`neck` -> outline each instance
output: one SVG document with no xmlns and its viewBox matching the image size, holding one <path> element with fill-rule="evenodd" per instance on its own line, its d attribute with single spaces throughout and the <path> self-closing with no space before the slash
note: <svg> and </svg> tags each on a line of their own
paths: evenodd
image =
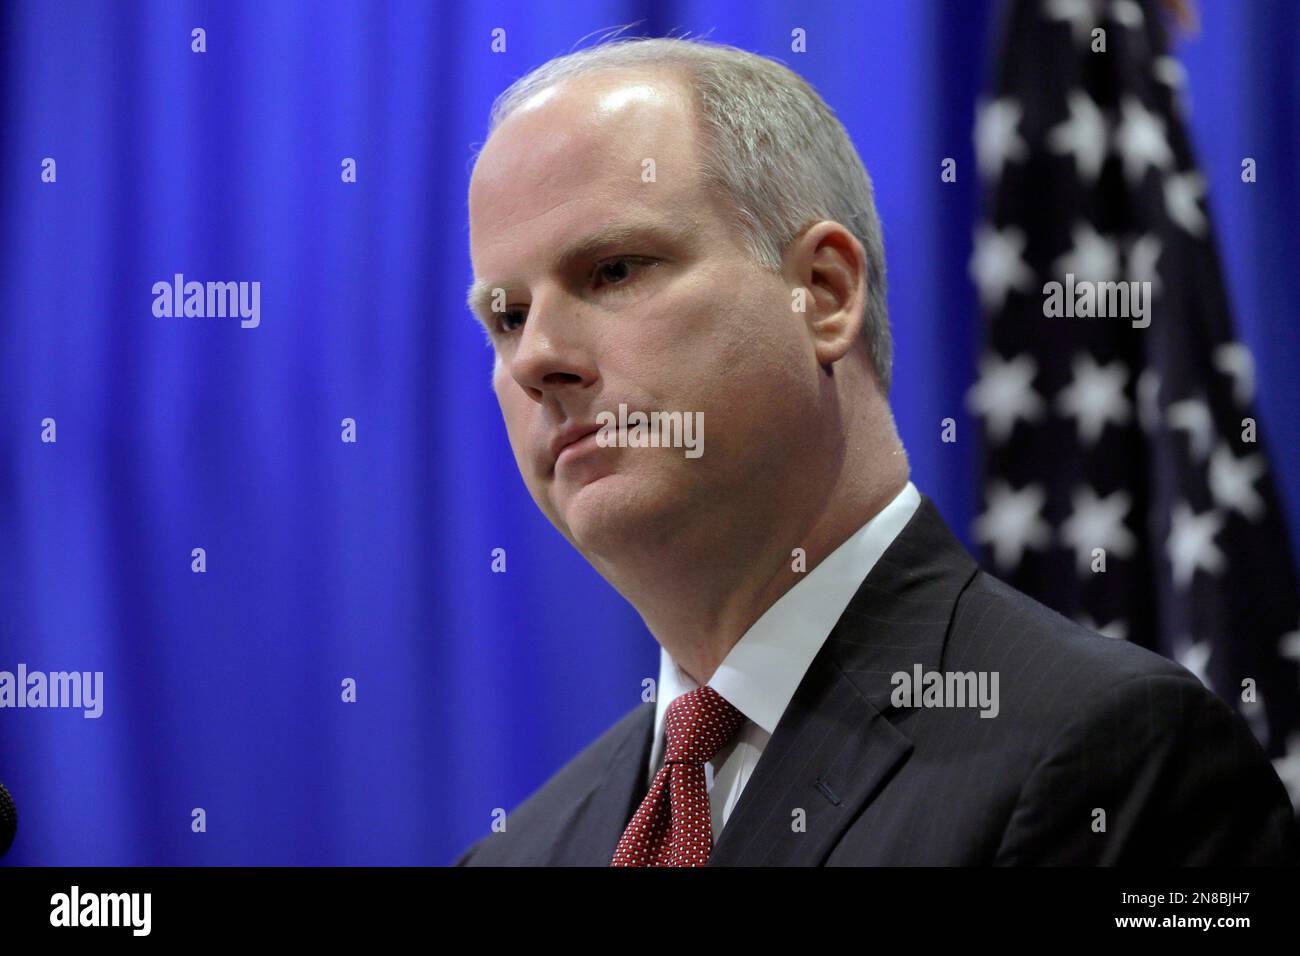
<svg viewBox="0 0 1300 956">
<path fill-rule="evenodd" d="M 709 522 L 682 521 L 670 541 L 661 540 L 637 553 L 619 554 L 617 562 L 601 560 L 592 563 L 636 608 L 654 637 L 685 672 L 700 684 L 706 684 L 731 649 L 768 608 L 887 505 L 909 481 L 907 459 L 889 421 L 887 441 L 845 442 L 817 479 L 810 481 L 806 468 L 784 487 L 799 489 L 799 498 L 774 507 L 771 501 L 758 500 L 719 519 L 715 512 Z M 805 552 L 801 570 L 793 569 L 795 547 Z"/>
</svg>

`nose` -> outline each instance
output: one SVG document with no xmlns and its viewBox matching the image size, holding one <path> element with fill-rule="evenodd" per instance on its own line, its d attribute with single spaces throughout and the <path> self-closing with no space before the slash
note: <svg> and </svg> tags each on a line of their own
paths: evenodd
<svg viewBox="0 0 1300 956">
<path fill-rule="evenodd" d="M 530 308 L 509 361 L 509 373 L 529 397 L 540 404 L 548 394 L 584 388 L 596 382 L 597 373 L 589 329 L 578 310 L 560 304 L 562 300 L 537 298 Z"/>
</svg>

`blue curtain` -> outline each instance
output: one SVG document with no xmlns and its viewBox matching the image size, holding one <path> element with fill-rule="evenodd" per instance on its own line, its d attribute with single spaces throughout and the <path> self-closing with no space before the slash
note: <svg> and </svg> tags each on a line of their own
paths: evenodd
<svg viewBox="0 0 1300 956">
<path fill-rule="evenodd" d="M 443 864 L 639 700 L 642 679 L 657 675 L 657 646 L 634 612 L 540 515 L 519 478 L 488 380 L 491 356 L 467 312 L 467 178 L 492 99 L 514 78 L 603 28 L 635 22 L 634 33 L 703 36 L 780 58 L 811 81 L 844 120 L 874 178 L 885 231 L 897 356 L 893 403 L 917 482 L 965 537 L 975 502 L 976 428 L 963 406 L 979 343 L 978 312 L 966 270 L 978 197 L 970 130 L 997 16 L 993 2 L 428 3 L 80 3 L 33 0 L 0 9 L 0 671 L 103 672 L 102 716 L 66 709 L 0 709 L 0 776 L 17 799 L 21 829 L 6 864 Z M 1295 157 L 1300 149 L 1300 19 L 1294 2 L 1206 0 L 1199 33 L 1178 48 L 1189 73 L 1193 123 L 1242 336 L 1258 359 L 1259 402 L 1296 542 L 1300 546 L 1300 422 L 1296 419 L 1299 354 Z M 260 322 L 155 316 L 154 283 L 187 280 L 260 282 Z M 1259 159 L 1259 183 L 1239 182 L 1241 157 Z M 940 442 L 940 419 L 957 418 L 959 442 Z M 958 160 L 958 182 L 940 182 L 942 158 Z M 807 53 L 790 51 L 792 29 L 807 31 Z M 491 573 L 494 548 L 506 549 L 507 573 Z M 493 28 L 505 29 L 506 52 L 491 51 Z M 342 442 L 343 419 L 355 420 L 356 442 Z M 206 571 L 192 571 L 193 549 L 205 549 Z M 206 52 L 192 51 L 194 28 L 205 30 Z M 346 158 L 356 160 L 355 184 L 340 175 Z"/>
</svg>

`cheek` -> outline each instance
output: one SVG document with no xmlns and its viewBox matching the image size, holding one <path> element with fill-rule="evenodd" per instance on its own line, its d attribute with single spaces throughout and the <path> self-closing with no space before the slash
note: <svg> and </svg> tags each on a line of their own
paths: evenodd
<svg viewBox="0 0 1300 956">
<path fill-rule="evenodd" d="M 708 294 L 695 297 L 681 309 L 680 344 L 670 359 L 671 365 L 689 371 L 692 380 L 680 383 L 691 393 L 732 402 L 750 399 L 755 391 L 780 391 L 797 387 L 815 371 L 815 361 L 800 316 L 792 311 L 784 286 L 775 277 L 758 279 L 747 273 L 735 276 L 722 291 L 709 290 Z"/>
<path fill-rule="evenodd" d="M 714 328 L 707 341 L 697 343 L 698 356 L 685 361 L 694 361 L 695 381 L 684 384 L 694 406 L 705 412 L 706 444 L 723 461 L 729 461 L 743 469 L 786 458 L 807 430 L 808 417 L 817 414 L 820 388 L 819 369 L 799 315 L 793 312 L 781 289 L 775 292 L 765 287 L 735 297 L 710 318 Z"/>
<path fill-rule="evenodd" d="M 652 298 L 636 321 L 630 344 L 635 346 L 623 353 L 622 362 L 625 368 L 638 374 L 639 379 L 657 390 L 661 387 L 670 393 L 689 393 L 705 374 L 711 372 L 729 346 L 729 341 L 738 333 L 730 327 L 733 320 L 734 298 L 727 292 L 725 280 L 712 277 L 695 277 L 680 283 L 668 294 Z"/>
<path fill-rule="evenodd" d="M 510 387 L 513 383 L 503 382 L 498 388 L 498 402 L 511 447 L 520 468 L 526 478 L 531 477 L 527 466 L 527 452 L 526 443 L 528 432 L 527 408 L 518 399 L 523 398 L 525 403 L 532 404 L 516 387 L 512 391 Z M 506 388 L 504 396 L 500 390 L 502 386 Z"/>
</svg>

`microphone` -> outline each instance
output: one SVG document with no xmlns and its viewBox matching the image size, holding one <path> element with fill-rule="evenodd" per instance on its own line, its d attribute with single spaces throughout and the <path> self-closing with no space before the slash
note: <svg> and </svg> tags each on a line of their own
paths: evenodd
<svg viewBox="0 0 1300 956">
<path fill-rule="evenodd" d="M 15 804 L 11 796 L 2 783 L 0 783 L 0 858 L 4 855 L 12 844 L 17 829 L 17 816 Z"/>
</svg>

